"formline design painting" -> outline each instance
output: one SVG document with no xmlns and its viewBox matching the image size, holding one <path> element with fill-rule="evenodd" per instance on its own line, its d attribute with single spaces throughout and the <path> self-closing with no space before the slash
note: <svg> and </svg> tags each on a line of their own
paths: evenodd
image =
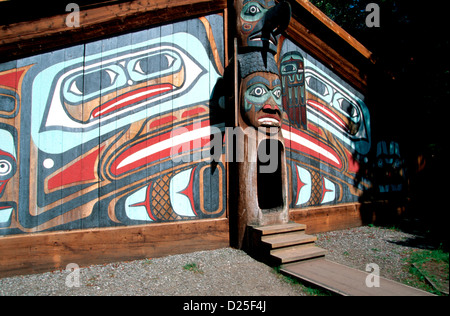
<svg viewBox="0 0 450 316">
<path fill-rule="evenodd" d="M 290 208 L 300 208 L 360 202 L 360 197 L 372 187 L 372 180 L 363 172 L 371 164 L 372 138 L 370 115 L 364 96 L 299 46 L 288 38 L 281 37 L 279 47 L 279 57 L 278 61 L 282 78 L 283 102 L 287 114 L 285 118 L 282 130 L 287 150 L 290 196 Z M 298 111 L 290 111 L 293 107 Z"/>
<path fill-rule="evenodd" d="M 368 166 L 378 167 L 376 190 L 383 196 L 404 190 L 405 172 L 399 146 L 395 141 L 387 140 L 372 144 L 372 126 L 365 95 L 352 86 L 334 70 L 309 52 L 300 41 L 289 38 L 286 32 L 292 19 L 292 9 L 287 1 L 259 0 L 234 0 L 234 14 L 214 14 L 169 23 L 10 61 L 0 64 L 0 236 L 9 235 L 197 220 L 238 217 L 238 239 L 242 240 L 247 225 L 264 225 L 288 222 L 291 210 L 361 202 L 360 197 L 374 186 L 363 170 Z M 237 109 L 227 99 L 223 90 L 229 63 L 233 61 L 226 40 L 233 37 L 237 45 L 235 78 Z M 243 142 L 230 144 L 226 133 L 239 130 L 244 134 Z M 230 161 L 227 151 L 239 147 L 244 154 L 244 161 Z M 230 113 L 236 114 L 237 122 L 229 122 Z M 235 21 L 224 21 L 227 16 L 236 17 Z M 226 30 L 232 23 L 235 34 Z M 385 179 L 386 169 L 394 176 Z M 228 180 L 237 177 L 231 188 Z"/>
<path fill-rule="evenodd" d="M 224 19 L 221 13 L 146 29 L 0 64 L 0 235 L 36 232 L 122 226 L 226 217 L 226 167 L 224 158 L 225 146 L 222 133 L 225 129 L 223 101 L 213 92 L 224 73 Z"/>
</svg>

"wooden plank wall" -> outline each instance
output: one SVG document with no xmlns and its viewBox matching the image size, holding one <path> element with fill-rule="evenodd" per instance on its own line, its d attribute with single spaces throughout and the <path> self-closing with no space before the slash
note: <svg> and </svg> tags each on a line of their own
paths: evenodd
<svg viewBox="0 0 450 316">
<path fill-rule="evenodd" d="M 227 62 L 225 1 L 135 1 L 82 11 L 80 30 L 74 31 L 65 26 L 63 15 L 26 23 L 22 22 L 1 28 L 2 52 L 12 53 L 9 61 L 0 63 L 0 156 L 2 172 L 0 181 L 0 270 L 7 274 L 35 272 L 63 267 L 68 262 L 83 264 L 149 257 L 229 246 L 227 210 L 227 172 L 223 139 L 224 109 L 214 92 L 223 75 Z M 213 162 L 209 154 L 212 147 L 215 154 Z"/>
<path fill-rule="evenodd" d="M 3 125 L 1 146 L 5 157 L 4 167 L 8 169 L 2 184 L 2 207 L 12 210 L 9 219 L 4 209 L 0 231 L 3 235 L 58 230 L 105 227 L 208 218 L 226 217 L 226 173 L 224 156 L 225 148 L 221 135 L 224 128 L 224 110 L 212 95 L 224 71 L 224 14 L 214 14 L 205 17 L 195 18 L 66 48 L 0 65 L 0 84 L 5 92 L 3 98 L 15 106 L 10 109 L 5 107 L 0 121 Z M 214 162 L 209 154 L 214 136 L 217 130 Z"/>
</svg>

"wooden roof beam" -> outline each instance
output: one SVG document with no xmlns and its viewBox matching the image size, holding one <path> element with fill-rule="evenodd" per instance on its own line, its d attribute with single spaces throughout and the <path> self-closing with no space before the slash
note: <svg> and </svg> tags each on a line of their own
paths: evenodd
<svg viewBox="0 0 450 316">
<path fill-rule="evenodd" d="M 135 0 L 99 7 L 80 10 L 80 26 L 75 28 L 66 26 L 66 19 L 69 13 L 39 19 L 32 21 L 19 22 L 7 25 L 0 25 L 0 62 L 14 59 L 66 46 L 107 36 L 183 18 L 203 15 L 224 10 L 227 6 L 227 0 Z"/>
<path fill-rule="evenodd" d="M 369 50 L 362 44 L 341 27 L 310 2 L 309 0 L 294 0 L 310 13 L 325 26 L 336 34 L 372 63 L 375 63 L 372 52 Z"/>
</svg>

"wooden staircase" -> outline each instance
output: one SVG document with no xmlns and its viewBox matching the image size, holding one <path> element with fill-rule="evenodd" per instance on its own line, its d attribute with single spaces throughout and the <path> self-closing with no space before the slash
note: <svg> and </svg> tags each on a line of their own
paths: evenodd
<svg viewBox="0 0 450 316">
<path fill-rule="evenodd" d="M 247 226 L 248 247 L 247 252 L 256 259 L 269 265 L 276 266 L 283 265 L 280 271 L 285 274 L 295 277 L 304 282 L 323 288 L 340 295 L 349 296 L 428 296 L 432 294 L 380 277 L 380 287 L 368 287 L 365 282 L 370 273 L 357 270 L 325 259 L 326 250 L 315 246 L 316 237 L 305 233 L 306 225 L 293 223 L 279 225 L 261 226 Z"/>
<path fill-rule="evenodd" d="M 250 242 L 249 251 L 255 258 L 268 264 L 274 266 L 306 260 L 325 256 L 327 251 L 314 245 L 317 237 L 305 234 L 306 225 L 294 223 L 285 224 L 254 227 L 256 226 L 249 227 L 249 232 Z"/>
</svg>

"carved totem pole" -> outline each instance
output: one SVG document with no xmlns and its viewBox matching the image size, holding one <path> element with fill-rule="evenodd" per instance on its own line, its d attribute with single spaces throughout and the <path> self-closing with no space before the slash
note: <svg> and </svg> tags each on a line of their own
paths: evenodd
<svg viewBox="0 0 450 316">
<path fill-rule="evenodd" d="M 235 0 L 234 5 L 236 16 L 237 57 L 238 63 L 237 78 L 239 91 L 237 95 L 239 106 L 237 110 L 237 127 L 242 136 L 236 144 L 237 158 L 237 171 L 239 194 L 237 203 L 238 213 L 237 223 L 238 229 L 238 248 L 245 248 L 247 226 L 258 226 L 287 223 L 289 218 L 288 207 L 288 195 L 286 162 L 284 141 L 281 131 L 283 112 L 281 77 L 274 56 L 277 52 L 278 35 L 288 27 L 291 15 L 290 5 L 285 1 L 278 4 L 271 0 Z"/>
</svg>

